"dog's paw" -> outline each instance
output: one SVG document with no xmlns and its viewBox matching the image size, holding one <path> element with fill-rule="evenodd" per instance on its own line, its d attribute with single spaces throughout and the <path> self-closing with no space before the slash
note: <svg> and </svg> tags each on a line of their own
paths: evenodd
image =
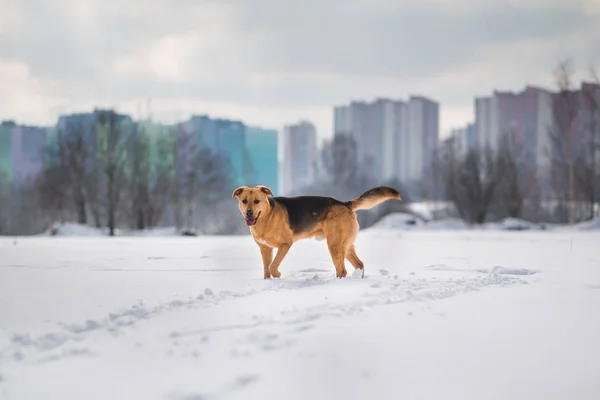
<svg viewBox="0 0 600 400">
<path fill-rule="evenodd" d="M 277 269 L 270 269 L 270 275 L 274 278 L 280 278 L 281 274 Z"/>
</svg>

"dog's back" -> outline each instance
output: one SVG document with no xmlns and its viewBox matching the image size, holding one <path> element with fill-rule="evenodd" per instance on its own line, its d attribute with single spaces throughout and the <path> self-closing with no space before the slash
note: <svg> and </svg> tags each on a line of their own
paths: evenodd
<svg viewBox="0 0 600 400">
<path fill-rule="evenodd" d="M 342 206 L 347 207 L 346 204 L 330 197 L 314 196 L 308 196 L 286 197 L 280 196 L 271 198 L 273 202 L 282 206 L 287 212 L 290 228 L 294 234 L 311 230 L 315 226 L 324 220 L 333 206 Z"/>
</svg>

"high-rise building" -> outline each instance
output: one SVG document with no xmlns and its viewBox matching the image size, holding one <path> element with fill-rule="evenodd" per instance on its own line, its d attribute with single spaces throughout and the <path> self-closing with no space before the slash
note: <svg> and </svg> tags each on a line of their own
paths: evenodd
<svg viewBox="0 0 600 400">
<path fill-rule="evenodd" d="M 334 107 L 334 135 L 340 135 L 345 134 L 353 137 L 357 147 L 357 156 L 360 161 L 362 170 L 376 179 L 387 180 L 392 179 L 397 176 L 398 167 L 396 153 L 397 149 L 396 140 L 398 125 L 397 109 L 402 106 L 403 102 L 396 102 L 389 99 L 380 98 L 371 103 L 353 101 L 349 105 Z"/>
<path fill-rule="evenodd" d="M 301 121 L 297 124 L 285 126 L 282 137 L 283 145 L 283 154 L 280 184 L 279 187 L 281 193 L 286 194 L 314 183 L 316 176 L 316 166 L 318 154 L 317 152 L 316 129 L 314 125 L 307 121 Z"/>
<path fill-rule="evenodd" d="M 239 185 L 245 184 L 247 172 L 248 158 L 245 140 L 245 133 L 246 127 L 241 121 L 222 119 L 213 119 L 206 115 L 193 116 L 187 121 L 181 124 L 180 129 L 178 134 L 180 138 L 184 136 L 188 138 L 180 141 L 180 145 L 187 147 L 191 145 L 198 149 L 209 149 L 214 153 L 227 158 L 231 166 L 232 171 L 232 185 Z M 179 149 L 181 154 L 191 149 Z"/>
<path fill-rule="evenodd" d="M 452 149 L 454 152 L 454 156 L 460 159 L 466 156 L 469 151 L 476 148 L 476 133 L 474 124 L 468 124 L 466 127 L 453 129 L 451 132 L 450 137 L 451 140 L 446 142 L 452 145 Z"/>
<path fill-rule="evenodd" d="M 439 137 L 439 104 L 422 96 L 411 96 L 409 100 L 408 121 L 409 119 L 409 144 L 407 152 L 403 155 L 409 158 L 409 181 L 414 182 L 429 180 L 429 175 L 432 171 L 437 152 Z"/>
<path fill-rule="evenodd" d="M 421 96 L 411 96 L 407 102 L 380 98 L 371 103 L 353 101 L 348 105 L 334 107 L 334 135 L 349 134 L 356 140 L 358 157 L 364 170 L 377 180 L 384 182 L 395 178 L 405 182 L 412 181 L 420 181 L 433 163 L 438 142 L 439 108 L 437 103 Z"/>
<path fill-rule="evenodd" d="M 523 143 L 534 155 L 543 153 L 538 147 L 547 144 L 547 140 L 553 120 L 552 109 L 552 92 L 529 86 L 519 93 L 495 91 L 491 97 L 485 98 L 477 98 L 475 102 L 476 112 L 476 119 L 475 123 L 477 134 L 477 142 L 479 147 L 488 147 L 493 150 L 497 149 L 502 137 L 509 134 L 519 138 Z"/>
<path fill-rule="evenodd" d="M 409 174 L 410 156 L 409 152 L 410 146 L 409 123 L 409 108 L 408 103 L 401 101 L 397 101 L 395 104 L 395 131 L 393 151 L 393 156 L 395 167 L 395 177 L 402 182 L 407 182 L 411 179 Z"/>
<path fill-rule="evenodd" d="M 369 112 L 370 104 L 362 101 L 353 101 L 348 105 L 338 106 L 334 107 L 334 135 L 348 135 L 352 137 L 356 143 L 357 156 L 362 166 L 363 170 L 367 173 L 374 174 L 374 158 L 370 148 L 377 147 L 378 143 L 372 143 L 376 140 L 371 136 L 372 129 L 369 126 L 371 113 Z"/>
<path fill-rule="evenodd" d="M 150 177 L 155 178 L 157 171 L 164 171 L 173 165 L 175 153 L 175 140 L 176 138 L 174 126 L 156 122 L 149 120 L 143 120 L 137 122 L 136 134 L 140 136 L 138 140 L 142 140 L 147 148 L 147 161 Z"/>
<path fill-rule="evenodd" d="M 15 123 L 11 121 L 4 121 L 0 123 L 0 182 L 4 181 L 8 182 L 12 182 L 12 146 L 13 128 L 15 127 Z"/>
<path fill-rule="evenodd" d="M 466 129 L 466 144 L 468 149 L 475 149 L 477 146 L 477 133 L 476 128 L 474 123 L 468 123 Z"/>
<path fill-rule="evenodd" d="M 599 172 L 600 146 L 600 118 L 599 114 L 600 100 L 600 84 L 594 83 L 582 82 L 580 88 L 554 94 L 552 99 L 554 120 L 552 128 L 551 153 L 552 165 L 551 174 L 561 193 L 556 196 L 566 198 L 571 187 L 576 191 L 578 185 L 583 192 L 591 193 L 597 186 L 593 184 L 594 175 Z M 569 165 L 574 165 L 574 179 L 569 178 Z M 583 169 L 588 171 L 584 173 L 578 171 Z"/>
<path fill-rule="evenodd" d="M 30 126 L 15 125 L 12 129 L 11 148 L 12 180 L 12 184 L 16 186 L 32 184 L 34 179 L 41 173 L 45 166 L 45 158 L 47 128 Z"/>
<path fill-rule="evenodd" d="M 491 97 L 475 99 L 475 122 L 477 142 L 478 147 L 497 151 L 503 140 L 507 138 L 519 149 L 521 160 L 529 176 L 525 178 L 529 183 L 528 187 L 532 190 L 536 183 L 542 195 L 550 190 L 550 163 L 551 145 L 550 134 L 553 123 L 553 97 L 552 93 L 543 89 L 527 86 L 522 92 L 518 93 L 495 91 Z"/>
<path fill-rule="evenodd" d="M 494 136 L 492 139 L 493 130 L 492 129 L 493 124 L 492 121 L 497 119 L 494 106 L 492 108 L 492 98 L 488 97 L 475 98 L 475 125 L 477 148 L 490 148 L 496 145 L 498 139 Z"/>
<path fill-rule="evenodd" d="M 233 172 L 232 183 L 236 186 L 244 185 L 246 180 L 246 170 L 248 163 L 248 156 L 245 139 L 246 139 L 245 133 L 246 127 L 241 121 L 217 120 L 217 133 L 219 137 L 219 146 L 217 152 L 229 158 Z"/>
<path fill-rule="evenodd" d="M 228 159 L 232 169 L 232 185 L 255 185 L 259 184 L 268 185 L 274 192 L 279 190 L 278 174 L 278 134 L 276 130 L 263 129 L 259 127 L 249 127 L 240 121 L 224 119 L 215 119 L 205 115 L 193 116 L 187 121 L 179 125 L 178 132 L 179 141 L 178 150 L 180 154 L 190 153 L 190 146 L 199 149 L 207 149 Z"/>
<path fill-rule="evenodd" d="M 600 106 L 600 84 L 584 82 L 582 82 L 580 89 L 572 90 L 561 93 L 555 93 L 552 100 L 555 117 L 553 129 L 556 134 L 566 138 L 570 136 L 574 154 L 591 159 L 594 153 L 591 149 L 595 138 L 600 130 L 600 121 L 598 115 L 598 110 Z"/>
<path fill-rule="evenodd" d="M 249 177 L 246 184 L 250 186 L 263 185 L 269 187 L 276 196 L 279 192 L 279 185 L 278 144 L 278 130 L 265 129 L 258 127 L 248 126 L 246 129 L 246 144 L 249 162 Z"/>
</svg>

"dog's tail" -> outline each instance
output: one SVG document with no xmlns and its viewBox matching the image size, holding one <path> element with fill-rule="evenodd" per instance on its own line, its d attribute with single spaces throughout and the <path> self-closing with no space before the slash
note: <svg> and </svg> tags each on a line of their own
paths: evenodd
<svg viewBox="0 0 600 400">
<path fill-rule="evenodd" d="M 347 202 L 346 203 L 350 208 L 353 211 L 364 209 L 369 209 L 389 199 L 394 199 L 401 200 L 400 193 L 396 190 L 388 186 L 379 186 L 371 189 L 365 192 L 358 197 L 354 199 Z"/>
</svg>

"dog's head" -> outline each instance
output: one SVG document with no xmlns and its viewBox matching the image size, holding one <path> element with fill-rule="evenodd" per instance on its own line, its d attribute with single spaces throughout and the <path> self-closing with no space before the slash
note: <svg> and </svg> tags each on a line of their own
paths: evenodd
<svg viewBox="0 0 600 400">
<path fill-rule="evenodd" d="M 248 186 L 241 186 L 234 190 L 232 194 L 232 199 L 237 197 L 241 214 L 244 216 L 247 226 L 254 226 L 262 216 L 264 216 L 269 212 L 270 208 L 269 200 L 267 196 L 272 195 L 272 191 L 267 186 L 257 186 L 253 188 L 249 188 Z"/>
</svg>

